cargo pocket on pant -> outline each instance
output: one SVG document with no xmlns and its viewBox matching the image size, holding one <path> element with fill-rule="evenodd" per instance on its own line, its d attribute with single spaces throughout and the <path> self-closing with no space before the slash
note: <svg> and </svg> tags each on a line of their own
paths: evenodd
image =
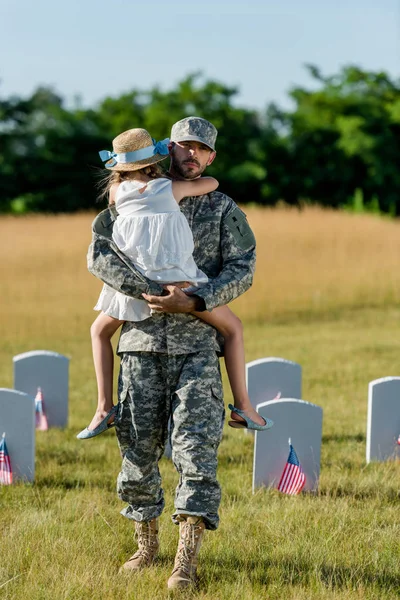
<svg viewBox="0 0 400 600">
<path fill-rule="evenodd" d="M 128 387 L 122 390 L 119 397 L 118 408 L 116 418 L 116 432 L 122 456 L 124 456 L 125 452 L 135 444 L 136 436 L 135 429 L 133 424 L 132 409 L 132 402 L 130 396 Z"/>
<path fill-rule="evenodd" d="M 218 445 L 222 436 L 222 432 L 224 424 L 225 418 L 225 409 L 223 399 L 223 393 L 222 384 L 217 384 L 215 383 L 211 385 L 211 390 L 212 396 L 216 403 L 220 408 L 219 428 L 217 427 L 218 421 L 216 418 L 216 428 L 218 431 L 218 438 L 217 445 Z"/>
<path fill-rule="evenodd" d="M 178 402 L 173 401 L 173 428 L 172 439 L 185 447 L 190 447 L 193 443 L 197 444 L 208 444 L 212 428 L 210 425 L 215 419 L 216 412 L 220 401 L 213 395 L 210 385 L 199 380 L 192 381 L 175 391 Z M 216 387 L 216 392 L 218 395 L 218 390 Z"/>
</svg>

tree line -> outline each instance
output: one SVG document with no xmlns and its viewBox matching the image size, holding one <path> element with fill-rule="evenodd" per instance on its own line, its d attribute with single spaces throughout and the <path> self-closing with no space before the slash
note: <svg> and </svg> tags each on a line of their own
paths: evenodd
<svg viewBox="0 0 400 600">
<path fill-rule="evenodd" d="M 217 159 L 206 172 L 220 180 L 220 189 L 242 204 L 274 205 L 280 201 L 299 206 L 309 202 L 338 208 L 355 206 L 396 216 L 400 214 L 400 81 L 394 81 L 385 72 L 369 72 L 354 66 L 346 66 L 336 75 L 324 77 L 316 66 L 307 67 L 313 79 L 312 89 L 296 87 L 289 92 L 293 107 L 285 110 L 272 102 L 262 112 L 236 105 L 238 89 L 204 77 L 201 73 L 191 74 L 167 92 L 155 87 L 148 91 L 134 89 L 118 97 L 107 97 L 94 108 L 66 107 L 63 99 L 50 87 L 40 87 L 28 98 L 15 97 L 0 98 L 0 213 L 29 211 L 68 212 L 99 208 L 96 185 L 103 167 L 97 154 L 100 149 L 111 149 L 111 140 L 121 132 L 132 127 L 145 127 L 156 140 L 168 137 L 173 123 L 185 116 L 196 114 L 213 122 L 219 131 L 217 143 Z"/>
</svg>

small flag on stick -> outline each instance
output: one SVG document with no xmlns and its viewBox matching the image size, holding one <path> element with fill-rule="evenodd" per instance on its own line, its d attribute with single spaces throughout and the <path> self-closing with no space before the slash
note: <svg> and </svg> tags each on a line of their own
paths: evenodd
<svg viewBox="0 0 400 600">
<path fill-rule="evenodd" d="M 42 391 L 39 386 L 35 399 L 35 414 L 36 430 L 48 430 L 48 423 L 44 404 Z"/>
<path fill-rule="evenodd" d="M 296 495 L 300 493 L 304 486 L 306 481 L 306 478 L 296 453 L 289 437 L 289 455 L 284 469 L 277 489 L 282 492 L 291 495 Z"/>
<path fill-rule="evenodd" d="M 10 459 L 7 447 L 5 440 L 5 434 L 4 432 L 0 441 L 0 485 L 8 485 L 12 484 L 12 471 Z"/>
</svg>

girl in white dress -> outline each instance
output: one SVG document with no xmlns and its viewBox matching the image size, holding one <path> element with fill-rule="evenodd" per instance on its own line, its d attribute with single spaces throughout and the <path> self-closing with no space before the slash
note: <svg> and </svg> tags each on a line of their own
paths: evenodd
<svg viewBox="0 0 400 600">
<path fill-rule="evenodd" d="M 179 202 L 185 197 L 200 196 L 214 191 L 218 186 L 218 181 L 211 177 L 201 177 L 191 180 L 172 180 L 164 176 L 156 163 L 166 158 L 168 154 L 168 139 L 156 144 L 145 129 L 133 129 L 121 134 L 113 142 L 114 152 L 101 151 L 100 155 L 112 172 L 107 179 L 105 194 L 109 193 L 109 202 L 116 205 L 118 216 L 114 224 L 112 238 L 118 247 L 144 276 L 161 284 L 173 284 L 183 289 L 187 293 L 195 293 L 196 288 L 207 282 L 208 278 L 197 266 L 192 255 L 194 247 L 192 234 L 186 218 L 179 209 Z M 79 439 L 91 438 L 113 426 L 116 409 L 112 401 L 113 361 L 114 357 L 111 338 L 124 321 L 140 321 L 151 317 L 151 312 L 146 301 L 133 298 L 116 291 L 105 284 L 94 310 L 101 311 L 92 326 L 91 331 L 94 363 L 98 388 L 98 407 L 90 425 L 77 435 Z M 272 421 L 263 419 L 253 408 L 246 390 L 244 349 L 241 322 L 226 305 L 210 311 L 196 312 L 196 316 L 213 326 L 224 336 L 225 362 L 232 390 L 235 406 L 231 407 L 232 419 L 229 423 L 232 427 L 264 430 L 272 427 Z"/>
</svg>

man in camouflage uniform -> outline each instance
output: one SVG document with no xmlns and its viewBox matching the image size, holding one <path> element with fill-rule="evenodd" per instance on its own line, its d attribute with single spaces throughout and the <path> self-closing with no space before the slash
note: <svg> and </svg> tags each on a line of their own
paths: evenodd
<svg viewBox="0 0 400 600">
<path fill-rule="evenodd" d="M 209 310 L 227 304 L 251 286 L 255 263 L 255 240 L 244 214 L 231 199 L 217 190 L 204 196 L 185 198 L 179 205 L 188 221 L 194 236 L 194 258 L 199 268 L 209 276 L 209 282 L 197 290 L 195 296 L 186 295 L 179 287 L 167 286 L 167 290 L 155 282 L 147 280 L 121 253 L 111 239 L 113 216 L 106 210 L 94 221 L 92 243 L 89 249 L 88 266 L 91 272 L 116 290 L 133 297 L 147 300 L 153 312 L 152 317 L 140 322 L 124 322 L 117 350 L 121 358 L 119 382 L 119 409 L 116 421 L 116 431 L 123 459 L 117 485 L 119 497 L 129 504 L 121 513 L 134 521 L 140 549 L 124 565 L 124 569 L 137 570 L 152 563 L 158 548 L 157 520 L 165 505 L 158 466 L 168 435 L 168 421 L 171 417 L 172 459 L 180 477 L 176 491 L 173 521 L 180 524 L 180 539 L 174 570 L 168 583 L 169 588 L 188 586 L 195 581 L 197 557 L 204 529 L 216 530 L 219 521 L 218 512 L 221 494 L 216 477 L 218 447 L 221 440 L 224 417 L 223 393 L 217 353 L 221 350 L 216 330 L 191 314 L 195 311 Z M 211 123 L 198 117 L 187 117 L 172 126 L 170 150 L 170 173 L 173 178 L 193 179 L 199 176 L 214 159 L 217 131 Z"/>
</svg>

